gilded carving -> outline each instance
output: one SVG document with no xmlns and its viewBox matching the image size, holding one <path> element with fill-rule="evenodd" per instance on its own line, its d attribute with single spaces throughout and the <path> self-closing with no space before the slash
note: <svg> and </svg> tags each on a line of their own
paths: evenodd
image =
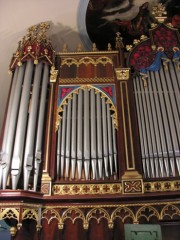
<svg viewBox="0 0 180 240">
<path fill-rule="evenodd" d="M 111 58 L 107 57 L 103 57 L 105 56 L 97 58 L 88 57 L 78 58 L 80 59 L 70 57 L 63 59 L 61 63 L 61 67 L 65 65 L 67 65 L 69 67 L 74 64 L 75 65 L 78 67 L 82 64 L 86 65 L 87 66 L 89 64 L 93 64 L 95 66 L 98 64 L 102 64 L 104 67 L 107 63 L 111 63 L 109 64 L 113 65 L 113 62 Z"/>
<path fill-rule="evenodd" d="M 55 66 L 52 65 L 50 72 L 51 76 L 50 74 L 50 82 L 52 83 L 56 82 L 57 76 L 58 74 L 58 70 L 55 70 Z"/>
<path fill-rule="evenodd" d="M 94 86 L 90 85 L 82 85 L 77 88 L 69 93 L 63 100 L 59 107 L 57 108 L 56 117 L 56 131 L 58 130 L 59 124 L 62 118 L 61 113 L 62 115 L 63 110 L 63 106 L 66 105 L 67 105 L 67 101 L 70 97 L 71 100 L 72 98 L 73 93 L 78 94 L 78 89 L 82 89 L 83 90 L 87 89 L 89 90 L 93 88 L 95 89 L 95 93 L 96 95 L 99 91 L 101 93 L 101 97 L 107 98 L 108 103 L 110 104 L 110 110 L 114 111 L 113 112 L 112 117 L 113 117 L 113 121 L 116 129 L 118 129 L 117 111 L 116 106 L 115 108 L 114 104 L 110 98 L 102 91 Z"/>
<path fill-rule="evenodd" d="M 28 219 L 32 219 L 36 221 L 38 221 L 38 210 L 32 209 L 23 209 L 22 216 L 22 220 Z"/>
<path fill-rule="evenodd" d="M 144 189 L 145 193 L 148 192 L 161 192 L 176 191 L 180 190 L 180 180 L 176 180 L 174 181 L 166 181 L 150 182 L 144 182 Z"/>
<path fill-rule="evenodd" d="M 128 194 L 139 193 L 143 193 L 143 186 L 142 179 L 134 179 L 132 180 L 122 180 L 122 183 L 123 193 Z"/>
<path fill-rule="evenodd" d="M 142 219 L 146 219 L 148 223 L 149 222 L 153 221 L 154 216 L 158 220 L 174 219 L 176 220 L 180 219 L 180 201 L 174 202 L 151 202 L 137 203 L 115 204 L 111 204 L 89 205 L 87 204 L 79 205 L 75 207 L 70 205 L 45 206 L 42 212 L 38 213 L 38 209 L 34 209 L 34 207 L 40 207 L 39 205 L 31 204 L 26 204 L 28 205 L 27 209 L 23 204 L 17 204 L 22 207 L 22 211 L 17 208 L 7 208 L 4 206 L 11 206 L 8 204 L 2 204 L 0 219 L 14 219 L 18 222 L 19 218 L 23 220 L 28 219 L 34 219 L 37 223 L 37 231 L 41 230 L 41 220 L 47 221 L 48 224 L 55 220 L 59 229 L 63 229 L 65 223 L 67 219 L 71 220 L 73 224 L 79 220 L 83 222 L 84 229 L 88 229 L 90 223 L 93 219 L 97 221 L 98 225 L 102 220 L 106 218 L 109 229 L 113 228 L 115 220 L 118 218 L 124 223 L 129 222 L 130 218 L 133 223 L 139 223 Z M 17 225 L 18 229 L 23 225 L 19 222 Z M 19 211 L 23 215 L 19 216 Z M 10 204 L 13 205 L 13 203 Z"/>
<path fill-rule="evenodd" d="M 75 207 L 72 207 L 68 209 L 62 214 L 62 221 L 64 222 L 68 219 L 69 219 L 72 221 L 73 225 L 77 219 L 81 219 L 84 223 L 85 221 L 85 217 L 83 211 Z"/>
<path fill-rule="evenodd" d="M 160 219 L 160 215 L 158 211 L 155 207 L 151 206 L 142 206 L 137 212 L 135 217 L 137 222 L 139 222 L 140 218 L 144 218 L 149 222 L 152 217 L 157 217 L 157 219 Z"/>
<path fill-rule="evenodd" d="M 0 217 L 0 219 L 14 219 L 18 221 L 19 219 L 19 209 L 17 208 L 1 208 Z"/>
<path fill-rule="evenodd" d="M 167 12 L 165 10 L 166 7 L 161 3 L 159 3 L 153 7 L 152 8 L 153 12 L 152 10 L 152 15 L 154 15 L 154 17 L 159 21 L 157 22 L 163 23 L 167 17 L 163 15 L 167 15 Z"/>
<path fill-rule="evenodd" d="M 79 83 L 77 84 L 86 83 L 84 84 L 89 83 L 110 83 L 114 82 L 114 78 L 99 78 L 95 77 L 93 78 L 59 78 L 59 84 L 65 84 L 69 83 L 74 84 Z"/>
<path fill-rule="evenodd" d="M 54 185 L 52 191 L 54 196 L 55 195 L 85 195 L 92 194 L 90 195 L 105 194 L 111 194 L 120 193 L 122 192 L 120 183 L 115 183 L 113 184 L 74 184 L 58 185 Z"/>
<path fill-rule="evenodd" d="M 115 69 L 117 80 L 121 81 L 125 81 L 129 80 L 130 74 L 130 69 L 128 68 L 117 68 Z"/>
<path fill-rule="evenodd" d="M 112 223 L 109 213 L 103 208 L 95 208 L 91 210 L 90 210 L 87 215 L 86 218 L 89 223 L 92 220 L 90 219 L 95 219 L 97 221 L 98 225 L 102 219 L 106 219 L 111 229 L 112 227 Z"/>
<path fill-rule="evenodd" d="M 41 219 L 45 219 L 49 225 L 50 223 L 53 219 L 55 219 L 59 222 L 57 223 L 62 223 L 62 220 L 57 210 L 56 210 L 52 208 L 47 208 L 47 209 L 45 208 L 42 212 L 42 214 Z"/>
<path fill-rule="evenodd" d="M 123 206 L 125 207 L 119 207 L 115 209 L 111 215 L 111 219 L 113 223 L 116 218 L 120 218 L 121 219 L 123 223 L 127 220 L 125 219 L 132 219 L 133 222 L 136 222 L 134 213 L 133 212 L 130 208 Z"/>
<path fill-rule="evenodd" d="M 180 209 L 176 206 L 172 204 L 167 204 L 169 205 L 164 206 L 160 214 L 160 219 L 164 219 L 166 217 L 170 218 L 171 219 L 172 219 L 177 216 L 180 216 Z"/>
</svg>

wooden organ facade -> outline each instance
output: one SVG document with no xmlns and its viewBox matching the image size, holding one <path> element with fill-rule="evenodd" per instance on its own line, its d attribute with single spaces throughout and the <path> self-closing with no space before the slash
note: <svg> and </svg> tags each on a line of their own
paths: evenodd
<svg viewBox="0 0 180 240">
<path fill-rule="evenodd" d="M 69 240 L 73 239 L 122 240 L 126 239 L 124 228 L 125 224 L 133 224 L 138 226 L 142 224 L 152 224 L 161 226 L 163 240 L 174 240 L 179 238 L 180 210 L 179 192 L 180 186 L 179 178 L 180 174 L 180 110 L 179 106 L 180 96 L 180 75 L 179 71 L 180 43 L 179 31 L 166 24 L 162 23 L 153 26 L 150 30 L 150 38 L 144 36 L 139 40 L 135 40 L 135 46 L 127 46 L 131 52 L 124 54 L 124 47 L 118 33 L 114 51 L 109 44 L 107 51 L 98 51 L 94 44 L 91 52 L 84 52 L 79 45 L 76 52 L 68 52 L 66 45 L 61 53 L 55 53 L 51 44 L 46 37 L 47 24 L 42 23 L 29 29 L 29 35 L 23 39 L 14 55 L 10 66 L 12 73 L 12 81 L 1 138 L 0 181 L 0 220 L 5 220 L 10 227 L 11 239 L 42 239 L 53 240 L 58 239 Z M 158 239 L 146 231 L 148 239 Z M 140 239 L 137 231 L 135 239 Z"/>
</svg>

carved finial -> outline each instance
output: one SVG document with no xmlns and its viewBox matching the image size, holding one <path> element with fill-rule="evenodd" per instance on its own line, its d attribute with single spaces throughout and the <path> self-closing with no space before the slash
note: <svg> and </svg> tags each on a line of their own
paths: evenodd
<svg viewBox="0 0 180 240">
<path fill-rule="evenodd" d="M 142 41 L 147 39 L 147 36 L 145 35 L 141 35 L 140 40 Z"/>
<path fill-rule="evenodd" d="M 116 33 L 116 37 L 115 41 L 116 39 L 115 48 L 118 49 L 119 49 L 124 47 L 122 42 L 122 38 L 121 36 L 120 38 L 121 34 L 122 33 L 118 32 Z"/>
<path fill-rule="evenodd" d="M 28 39 L 32 40 L 36 38 L 37 36 L 37 25 L 35 25 L 28 28 Z"/>
<path fill-rule="evenodd" d="M 167 17 L 162 15 L 167 15 L 167 12 L 165 10 L 165 6 L 161 3 L 159 3 L 152 8 L 153 12 L 152 10 L 152 15 L 154 15 L 154 16 L 157 20 L 158 22 L 163 23 Z"/>
<path fill-rule="evenodd" d="M 92 47 L 92 51 L 97 51 L 96 43 L 93 43 Z"/>
<path fill-rule="evenodd" d="M 133 42 L 134 45 L 136 45 L 140 43 L 140 40 L 136 39 L 134 39 Z"/>
<path fill-rule="evenodd" d="M 51 76 L 50 74 L 50 82 L 52 83 L 56 82 L 58 73 L 58 70 L 56 70 L 54 65 L 52 65 L 50 72 Z"/>
<path fill-rule="evenodd" d="M 41 22 L 39 26 L 40 30 L 40 36 L 42 39 L 46 39 L 46 33 L 50 26 L 48 23 L 44 22 L 42 22 L 42 24 Z"/>
<path fill-rule="evenodd" d="M 112 48 L 110 43 L 108 43 L 108 51 L 112 51 Z"/>
<path fill-rule="evenodd" d="M 133 46 L 131 45 L 126 45 L 126 50 L 130 52 L 132 50 Z"/>
<path fill-rule="evenodd" d="M 12 237 L 16 237 L 15 236 L 17 232 L 17 228 L 15 227 L 10 227 L 10 233 Z"/>
<path fill-rule="evenodd" d="M 66 43 L 63 45 L 62 53 L 63 52 L 68 52 L 68 47 Z"/>
<path fill-rule="evenodd" d="M 81 52 L 82 50 L 82 44 L 80 42 L 77 47 L 77 52 Z"/>
</svg>

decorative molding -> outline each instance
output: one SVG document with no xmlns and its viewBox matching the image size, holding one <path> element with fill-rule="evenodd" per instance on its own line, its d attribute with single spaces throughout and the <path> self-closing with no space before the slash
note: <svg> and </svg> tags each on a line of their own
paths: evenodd
<svg viewBox="0 0 180 240">
<path fill-rule="evenodd" d="M 114 183 L 112 184 L 68 184 L 64 185 L 58 184 L 53 185 L 52 192 L 53 195 L 63 196 L 66 195 L 91 195 L 110 194 L 117 194 L 122 193 L 122 190 L 121 183 Z"/>
<path fill-rule="evenodd" d="M 122 190 L 123 194 L 139 194 L 144 193 L 143 187 L 143 183 L 142 179 L 129 179 L 127 180 L 122 180 Z"/>
<path fill-rule="evenodd" d="M 75 77 L 77 78 L 59 78 L 59 84 L 76 84 L 76 83 L 80 84 L 83 83 L 81 84 L 85 83 L 83 84 L 92 83 L 113 83 L 115 81 L 114 78 L 100 78 L 96 77 L 92 78 L 81 78 L 77 77 L 79 78 Z"/>
<path fill-rule="evenodd" d="M 144 182 L 144 191 L 145 193 L 152 192 L 162 192 L 175 191 L 179 191 L 180 189 L 180 180 L 177 180 L 173 181 L 164 181 L 148 182 Z"/>
<path fill-rule="evenodd" d="M 59 229 L 63 229 L 65 223 L 67 219 L 71 220 L 73 224 L 79 220 L 83 222 L 84 229 L 88 229 L 90 223 L 92 219 L 96 221 L 98 225 L 104 218 L 107 221 L 109 229 L 112 229 L 114 227 L 114 223 L 116 219 L 120 219 L 124 223 L 128 222 L 131 218 L 132 223 L 139 223 L 140 219 L 145 219 L 149 222 L 153 221 L 154 217 L 158 222 L 167 218 L 167 217 L 171 219 L 176 219 L 174 220 L 180 219 L 180 211 L 179 206 L 180 202 L 172 203 L 168 202 L 166 203 L 160 203 L 156 205 L 152 203 L 133 204 L 133 206 L 130 204 L 107 205 L 105 206 L 101 205 L 87 206 L 85 205 L 76 207 L 68 206 L 60 206 L 56 208 L 52 207 L 45 208 L 42 213 L 42 219 L 46 220 L 49 225 L 53 220 L 57 221 Z"/>
<path fill-rule="evenodd" d="M 109 63 L 109 64 L 113 65 L 113 62 L 111 58 L 104 56 L 102 56 L 98 58 L 89 57 L 85 56 L 86 57 L 78 58 L 80 59 L 70 57 L 68 58 L 62 59 L 62 61 L 60 67 L 65 66 L 63 65 L 67 65 L 69 67 L 72 65 L 76 65 L 78 67 L 82 64 L 86 65 L 86 66 L 90 64 L 94 65 L 95 67 L 98 64 L 102 64 L 104 66 Z"/>
<path fill-rule="evenodd" d="M 109 229 L 113 229 L 115 220 L 118 219 L 124 223 L 128 222 L 138 223 L 144 219 L 148 222 L 154 222 L 155 218 L 157 222 L 163 220 L 169 219 L 174 220 L 180 220 L 180 201 L 173 201 L 150 202 L 146 202 L 121 204 L 97 204 L 91 205 L 85 204 L 76 206 L 68 205 L 45 206 L 42 210 L 42 212 L 34 208 L 32 203 L 32 208 L 28 208 L 24 207 L 24 204 L 20 203 L 18 208 L 5 208 L 5 203 L 3 207 L 4 208 L 0 208 L 0 219 L 14 219 L 17 223 L 17 229 L 19 230 L 22 225 L 22 221 L 27 219 L 32 220 L 32 219 L 37 222 L 37 231 L 41 230 L 41 219 L 49 225 L 52 221 L 56 221 L 59 229 L 63 229 L 66 222 L 68 220 L 72 221 L 73 224 L 79 220 L 83 222 L 83 228 L 87 230 L 92 220 L 97 222 L 98 225 L 104 218 L 107 222 Z M 13 201 L 10 206 L 14 206 Z"/>
</svg>

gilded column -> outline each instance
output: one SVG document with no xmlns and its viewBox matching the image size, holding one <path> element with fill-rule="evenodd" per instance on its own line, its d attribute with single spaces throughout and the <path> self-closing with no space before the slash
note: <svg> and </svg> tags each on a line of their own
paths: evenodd
<svg viewBox="0 0 180 240">
<path fill-rule="evenodd" d="M 122 176 L 122 181 L 123 193 L 128 194 L 139 193 L 143 193 L 143 188 L 142 177 L 137 168 L 136 160 L 137 158 L 135 155 L 134 143 L 136 142 L 133 135 L 132 118 L 132 114 L 130 108 L 129 93 L 129 89 L 128 82 L 130 75 L 130 69 L 128 68 L 116 68 L 115 70 L 117 79 L 119 82 L 120 91 L 120 95 L 122 114 L 123 130 L 124 140 L 125 162 L 125 171 L 123 175 Z"/>
</svg>

